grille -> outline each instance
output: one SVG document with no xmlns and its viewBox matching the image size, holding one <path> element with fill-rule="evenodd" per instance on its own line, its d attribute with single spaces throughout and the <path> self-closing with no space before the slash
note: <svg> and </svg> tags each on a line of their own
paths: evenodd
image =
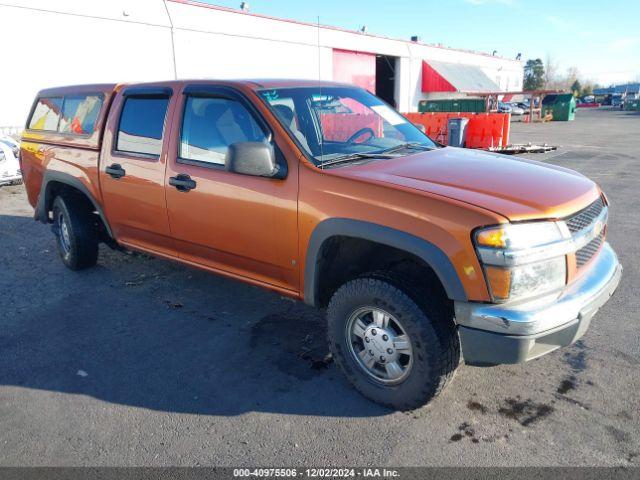
<svg viewBox="0 0 640 480">
<path fill-rule="evenodd" d="M 604 240 L 604 231 L 603 231 L 586 245 L 582 248 L 576 251 L 576 264 L 578 268 L 580 268 L 590 261 L 599 250 Z"/>
<path fill-rule="evenodd" d="M 589 226 L 602 211 L 604 207 L 604 203 L 601 197 L 589 206 L 565 220 L 567 226 L 570 232 L 573 234 L 578 232 Z"/>
</svg>

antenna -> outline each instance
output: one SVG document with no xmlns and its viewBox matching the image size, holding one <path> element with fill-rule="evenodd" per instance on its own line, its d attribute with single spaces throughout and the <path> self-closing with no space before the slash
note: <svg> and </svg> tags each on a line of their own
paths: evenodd
<svg viewBox="0 0 640 480">
<path fill-rule="evenodd" d="M 170 26 L 171 44 L 174 76 L 174 80 L 178 78 L 177 71 L 176 52 L 175 49 L 174 26 L 173 21 L 167 5 L 167 0 L 163 0 L 167 16 L 169 20 Z M 129 14 L 125 11 L 123 11 L 123 16 L 129 16 Z"/>
<path fill-rule="evenodd" d="M 322 105 L 322 101 L 321 68 L 321 58 L 320 35 L 320 18 L 321 17 L 317 16 L 317 40 L 318 62 L 318 76 L 319 100 L 319 104 Z M 320 155 L 321 169 L 323 169 L 322 163 L 323 161 L 323 133 L 321 113 L 320 111 L 318 114 L 318 119 L 320 138 L 319 137 L 320 149 Z"/>
</svg>

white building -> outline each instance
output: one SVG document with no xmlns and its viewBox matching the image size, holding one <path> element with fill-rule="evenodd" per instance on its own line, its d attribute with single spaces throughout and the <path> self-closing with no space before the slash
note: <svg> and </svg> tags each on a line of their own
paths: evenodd
<svg viewBox="0 0 640 480">
<path fill-rule="evenodd" d="M 1 37 L 5 56 L 0 93 L 0 126 L 22 126 L 36 92 L 42 88 L 69 84 L 144 81 L 179 78 L 297 78 L 348 81 L 370 89 L 402 111 L 416 111 L 419 100 L 431 97 L 460 95 L 488 90 L 517 91 L 522 90 L 523 66 L 520 61 L 474 52 L 446 48 L 277 18 L 182 0 L 120 0 L 98 1 L 76 0 L 6 0 L 0 5 Z"/>
</svg>

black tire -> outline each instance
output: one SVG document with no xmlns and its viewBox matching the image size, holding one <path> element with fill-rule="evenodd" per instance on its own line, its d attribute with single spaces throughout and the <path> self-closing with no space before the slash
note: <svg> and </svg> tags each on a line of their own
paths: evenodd
<svg viewBox="0 0 640 480">
<path fill-rule="evenodd" d="M 460 361 L 460 349 L 458 336 L 451 313 L 442 299 L 436 296 L 427 300 L 422 308 L 405 292 L 388 281 L 367 277 L 346 282 L 333 296 L 327 310 L 329 347 L 337 364 L 356 389 L 370 400 L 395 410 L 411 410 L 424 405 L 437 396 L 451 380 Z M 348 320 L 355 311 L 368 306 L 378 308 L 389 313 L 401 322 L 404 330 L 409 337 L 412 350 L 412 365 L 406 377 L 399 384 L 389 385 L 381 382 L 365 372 L 364 368 L 356 359 L 349 344 L 351 340 L 346 331 Z"/>
<path fill-rule="evenodd" d="M 64 264 L 70 269 L 75 271 L 93 267 L 97 262 L 99 247 L 99 237 L 93 213 L 83 198 L 72 194 L 63 194 L 55 198 L 53 204 L 53 211 L 54 231 L 56 235 L 56 242 L 59 254 Z M 61 220 L 67 225 L 68 241 L 64 241 Z"/>
</svg>

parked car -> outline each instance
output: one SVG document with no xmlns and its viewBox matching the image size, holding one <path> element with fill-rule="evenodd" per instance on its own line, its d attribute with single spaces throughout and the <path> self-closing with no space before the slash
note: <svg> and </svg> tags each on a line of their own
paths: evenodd
<svg viewBox="0 0 640 480">
<path fill-rule="evenodd" d="M 525 110 L 516 103 L 510 103 L 511 111 L 510 113 L 513 115 L 523 115 L 525 112 Z"/>
<path fill-rule="evenodd" d="M 611 105 L 612 107 L 621 108 L 623 107 L 623 101 L 622 94 L 613 94 L 611 100 Z"/>
<path fill-rule="evenodd" d="M 498 106 L 497 111 L 503 113 L 510 113 L 512 112 L 512 108 L 510 104 L 503 102 L 498 102 Z"/>
<path fill-rule="evenodd" d="M 527 98 L 526 97 L 523 101 L 518 103 L 518 107 L 519 106 L 525 110 L 530 110 L 531 103 L 531 99 Z M 537 97 L 533 99 L 533 104 L 534 108 L 539 108 L 539 103 L 540 105 L 539 98 Z"/>
<path fill-rule="evenodd" d="M 19 152 L 20 150 L 19 143 L 9 136 L 0 136 L 0 186 L 22 183 L 22 178 L 19 161 Z"/>
<path fill-rule="evenodd" d="M 9 135 L 0 135 L 0 142 L 5 144 L 11 148 L 14 155 L 14 157 L 19 158 L 20 148 L 20 143 L 13 137 Z"/>
<path fill-rule="evenodd" d="M 609 202 L 596 183 L 569 169 L 483 152 L 439 146 L 388 105 L 361 88 L 328 82 L 262 80 L 258 81 L 179 81 L 123 85 L 93 85 L 42 90 L 34 102 L 22 141 L 22 160 L 27 193 L 37 220 L 51 224 L 60 258 L 70 270 L 81 270 L 97 264 L 99 244 L 144 252 L 279 292 L 327 311 L 329 347 L 337 364 L 355 388 L 370 399 L 395 409 L 414 409 L 433 399 L 449 383 L 462 358 L 467 364 L 488 365 L 525 362 L 577 341 L 586 331 L 596 311 L 611 297 L 623 271 L 614 252 L 605 240 Z M 353 113 L 342 113 L 341 103 Z M 296 334 L 282 329 L 281 336 Z"/>
</svg>

